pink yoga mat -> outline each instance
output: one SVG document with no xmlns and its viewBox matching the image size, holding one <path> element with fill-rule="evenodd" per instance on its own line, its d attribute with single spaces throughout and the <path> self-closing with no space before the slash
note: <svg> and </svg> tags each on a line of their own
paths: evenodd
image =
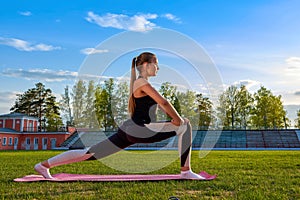
<svg viewBox="0 0 300 200">
<path fill-rule="evenodd" d="M 152 181 L 173 180 L 183 180 L 185 179 L 181 179 L 179 174 L 170 174 L 148 175 L 139 175 L 135 174 L 125 175 L 95 175 L 79 174 L 75 174 L 59 173 L 61 174 L 57 174 L 53 175 L 54 179 L 46 179 L 40 175 L 28 175 L 21 178 L 17 178 L 13 181 L 20 182 L 28 182 L 45 181 L 60 182 L 81 181 L 95 181 L 97 182 L 104 181 L 108 182 L 113 181 Z M 198 173 L 203 177 L 205 177 L 205 180 L 212 180 L 216 178 L 216 175 L 211 175 L 203 171 L 203 172 Z"/>
</svg>

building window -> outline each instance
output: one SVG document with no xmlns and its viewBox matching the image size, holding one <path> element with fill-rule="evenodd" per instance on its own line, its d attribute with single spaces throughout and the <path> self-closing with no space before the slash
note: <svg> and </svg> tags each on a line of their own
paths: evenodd
<svg viewBox="0 0 300 200">
<path fill-rule="evenodd" d="M 33 130 L 33 125 L 31 121 L 29 124 L 29 131 L 32 132 Z"/>
<path fill-rule="evenodd" d="M 51 138 L 51 149 L 57 148 L 56 147 L 56 138 Z"/>
<path fill-rule="evenodd" d="M 30 138 L 26 138 L 26 144 L 29 145 L 30 145 Z"/>
<path fill-rule="evenodd" d="M 12 137 L 9 137 L 8 145 L 11 146 L 12 146 L 13 142 L 13 141 Z"/>
<path fill-rule="evenodd" d="M 43 138 L 43 145 L 47 145 L 48 139 L 47 138 Z"/>
<path fill-rule="evenodd" d="M 38 148 L 38 138 L 34 138 L 34 150 L 37 150 Z"/>
<path fill-rule="evenodd" d="M 18 144 L 18 138 L 16 136 L 14 139 L 14 146 L 17 146 Z"/>
<path fill-rule="evenodd" d="M 31 144 L 30 146 L 31 141 L 30 143 L 30 138 L 26 138 L 25 143 L 25 150 L 30 150 L 31 148 Z"/>
<path fill-rule="evenodd" d="M 7 138 L 5 137 L 3 137 L 3 141 L 2 145 L 5 146 L 6 146 L 7 142 Z"/>
<path fill-rule="evenodd" d="M 42 149 L 45 150 L 47 149 L 48 142 L 48 138 L 42 138 Z"/>
</svg>

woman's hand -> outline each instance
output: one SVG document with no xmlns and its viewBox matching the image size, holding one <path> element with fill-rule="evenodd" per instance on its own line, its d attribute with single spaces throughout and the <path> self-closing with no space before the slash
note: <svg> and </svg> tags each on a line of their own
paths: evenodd
<svg viewBox="0 0 300 200">
<path fill-rule="evenodd" d="M 181 118 L 176 119 L 172 119 L 171 122 L 173 124 L 176 126 L 180 126 L 180 125 L 184 124 L 185 121 L 180 117 Z"/>
</svg>

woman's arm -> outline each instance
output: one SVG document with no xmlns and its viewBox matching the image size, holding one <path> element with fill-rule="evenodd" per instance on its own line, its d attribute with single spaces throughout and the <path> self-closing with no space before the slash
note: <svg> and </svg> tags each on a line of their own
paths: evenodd
<svg viewBox="0 0 300 200">
<path fill-rule="evenodd" d="M 142 93 L 149 95 L 152 99 L 158 103 L 158 104 L 166 114 L 170 117 L 171 117 L 172 121 L 171 121 L 174 125 L 178 126 L 184 123 L 184 121 L 169 101 L 168 101 L 162 96 L 145 80 L 144 80 L 145 82 L 138 87 L 134 92 L 141 94 Z"/>
</svg>

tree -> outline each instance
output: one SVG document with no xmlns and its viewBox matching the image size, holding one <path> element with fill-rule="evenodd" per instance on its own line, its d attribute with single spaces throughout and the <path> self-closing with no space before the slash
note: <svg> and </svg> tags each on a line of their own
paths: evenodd
<svg viewBox="0 0 300 200">
<path fill-rule="evenodd" d="M 56 98 L 52 93 L 51 89 L 46 89 L 44 84 L 40 83 L 35 84 L 35 88 L 32 88 L 26 91 L 25 93 L 17 95 L 17 99 L 14 106 L 9 110 L 16 112 L 23 113 L 32 116 L 38 117 L 39 121 L 39 131 L 41 131 L 43 125 L 50 127 L 61 125 L 60 111 L 57 101 L 56 103 Z M 53 118 L 57 119 L 54 125 Z"/>
<path fill-rule="evenodd" d="M 255 128 L 262 128 L 267 129 L 274 128 L 272 129 L 283 128 L 289 126 L 288 122 L 289 120 L 286 116 L 286 112 L 284 109 L 283 104 L 281 100 L 281 96 L 274 96 L 271 91 L 262 86 L 258 91 L 254 94 L 255 106 L 252 112 L 252 116 L 251 119 L 252 123 Z"/>
<path fill-rule="evenodd" d="M 239 104 L 237 97 L 238 92 L 238 88 L 235 86 L 230 86 L 224 93 L 220 95 L 219 100 L 219 106 L 217 109 L 219 112 L 219 116 L 221 120 L 223 123 L 224 128 L 228 128 L 231 127 L 231 129 L 235 129 L 235 126 L 237 118 L 238 102 Z"/>
<path fill-rule="evenodd" d="M 86 93 L 84 97 L 85 101 L 85 108 L 83 112 L 83 119 L 82 119 L 84 126 L 90 129 L 98 129 L 99 127 L 98 123 L 97 122 L 95 108 L 95 84 L 93 80 L 89 81 Z"/>
<path fill-rule="evenodd" d="M 185 118 L 188 118 L 193 128 L 198 126 L 199 118 L 197 111 L 198 107 L 197 108 L 196 97 L 196 93 L 192 91 L 188 90 L 185 92 L 178 92 L 177 95 L 178 99 L 180 103 L 181 112 L 181 116 Z"/>
<path fill-rule="evenodd" d="M 254 100 L 251 94 L 247 89 L 246 86 L 242 85 L 239 90 L 237 94 L 237 99 L 238 103 L 237 110 L 237 123 L 239 124 L 240 128 L 247 129 L 247 128 L 250 124 L 250 121 L 251 111 L 253 108 L 253 104 Z"/>
<path fill-rule="evenodd" d="M 165 82 L 164 84 L 163 82 L 159 90 L 159 91 L 163 97 L 164 97 L 170 102 L 180 115 L 181 115 L 181 107 L 179 103 L 178 97 L 176 96 L 177 90 L 178 89 L 169 82 Z M 165 113 L 159 112 L 157 117 L 159 120 L 163 120 L 165 119 L 170 120 L 170 117 L 165 115 Z"/>
<path fill-rule="evenodd" d="M 295 127 L 300 129 L 300 108 L 297 112 L 297 118 L 295 120 Z"/>
<path fill-rule="evenodd" d="M 114 88 L 115 86 L 114 81 L 112 78 L 106 81 L 105 81 L 103 86 L 101 87 L 102 86 L 97 87 L 95 94 L 95 107 L 96 117 L 100 126 L 100 127 L 105 129 L 105 131 L 110 130 L 115 130 L 117 126 L 114 120 L 114 118 L 112 110 L 112 103 Z"/>
<path fill-rule="evenodd" d="M 85 96 L 85 104 L 86 104 L 85 108 L 83 112 L 83 120 L 85 127 L 89 128 L 90 129 L 97 129 L 99 128 L 96 117 L 95 108 L 95 85 L 94 81 L 89 81 L 87 89 Z"/>
<path fill-rule="evenodd" d="M 46 127 L 47 131 L 58 131 L 60 127 L 64 126 L 63 125 L 63 122 L 60 116 L 60 113 L 58 112 L 59 108 L 59 103 L 55 101 L 55 97 L 51 97 L 46 101 L 53 102 L 55 103 L 47 103 L 47 112 L 45 113 Z"/>
<path fill-rule="evenodd" d="M 96 117 L 100 128 L 105 128 L 107 123 L 107 122 L 106 118 L 107 114 L 108 96 L 107 91 L 103 89 L 99 86 L 96 88 L 95 95 L 95 104 L 94 102 L 95 107 Z"/>
<path fill-rule="evenodd" d="M 211 124 L 212 122 L 213 117 L 212 102 L 208 99 L 210 98 L 205 97 L 200 93 L 201 94 L 196 94 L 196 100 L 198 108 L 197 111 L 199 115 L 198 129 L 203 130 L 207 130 Z"/>
<path fill-rule="evenodd" d="M 250 126 L 250 122 L 251 110 L 253 106 L 253 101 L 254 101 L 252 96 L 248 91 L 246 87 L 247 86 L 242 85 L 238 88 L 237 86 L 232 85 L 222 94 L 220 95 L 219 100 L 220 103 L 217 109 L 219 117 L 221 120 L 225 129 L 230 129 L 228 128 L 234 129 L 238 128 L 247 129 L 248 126 Z"/>
<path fill-rule="evenodd" d="M 86 110 L 86 102 L 84 98 L 86 93 L 86 88 L 85 83 L 83 80 L 79 80 L 73 87 L 71 95 L 73 100 L 72 102 L 73 114 L 73 119 L 74 125 L 81 128 L 85 128 L 85 125 L 83 120 L 84 114 L 84 113 Z"/>
<path fill-rule="evenodd" d="M 287 113 L 284 109 L 283 103 L 281 99 L 281 95 L 277 96 L 272 96 L 271 99 L 271 108 L 270 111 L 274 114 L 270 115 L 271 124 L 271 128 L 275 129 L 280 128 L 286 128 L 290 126 L 290 121 L 287 117 Z"/>
<path fill-rule="evenodd" d="M 125 82 L 121 82 L 117 84 L 115 93 L 114 94 L 112 100 L 112 110 L 115 122 L 119 125 L 125 120 L 128 118 L 128 112 L 127 107 L 128 109 L 128 103 L 129 87 L 127 83 Z"/>
<path fill-rule="evenodd" d="M 107 121 L 106 128 L 110 128 L 108 129 L 113 130 L 117 128 L 116 124 L 114 120 L 113 112 L 112 111 L 112 101 L 114 93 L 115 87 L 114 79 L 111 78 L 107 81 L 105 81 L 104 88 L 107 92 L 108 96 L 107 115 Z"/>
<path fill-rule="evenodd" d="M 60 95 L 62 96 L 61 102 L 60 100 L 60 106 L 61 112 L 62 112 L 64 117 L 66 120 L 67 127 L 68 126 L 74 126 L 72 113 L 71 106 L 71 100 L 69 92 L 69 88 L 67 85 L 64 90 L 65 90 L 64 94 Z"/>
</svg>

